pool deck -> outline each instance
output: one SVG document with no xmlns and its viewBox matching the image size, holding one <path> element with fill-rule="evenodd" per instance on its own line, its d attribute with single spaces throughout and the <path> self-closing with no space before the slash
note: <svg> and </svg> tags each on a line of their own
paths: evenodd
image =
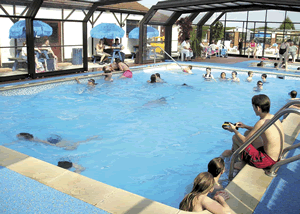
<svg viewBox="0 0 300 214">
<path fill-rule="evenodd" d="M 116 188 L 73 172 L 61 168 L 2 146 L 0 146 L 0 198 L 0 213 L 81 213 L 85 212 L 90 213 L 120 213 L 133 214 L 137 213 L 144 214 L 152 213 L 178 214 L 189 213 L 160 203 L 129 192 L 121 189 Z M 257 205 L 260 211 L 255 213 L 269 213 L 270 209 L 265 209 L 264 204 L 272 203 L 270 197 L 264 196 L 265 191 L 272 191 L 274 181 L 269 177 L 264 174 L 264 170 L 256 168 L 246 165 L 226 188 L 231 197 L 227 202 L 233 210 L 233 213 L 253 213 Z M 290 145 L 294 143 L 300 132 L 300 116 L 290 115 L 283 124 L 286 138 L 286 145 Z M 253 59 L 232 62 L 231 58 L 218 58 L 218 64 L 212 61 L 213 58 L 202 63 L 192 62 L 193 65 L 206 66 L 213 62 L 214 66 L 222 67 L 226 64 L 229 70 L 233 68 L 247 69 L 246 65 Z M 291 177 L 295 180 L 290 181 L 291 184 L 295 183 L 299 184 L 299 170 L 296 175 L 287 176 L 283 167 L 279 170 L 277 179 L 281 179 L 283 175 L 286 182 Z M 293 211 L 285 210 L 280 213 L 296 213 Z M 298 199 L 297 203 L 300 203 L 298 195 L 290 197 Z M 32 80 L 38 83 L 46 79 Z M 81 74 L 68 76 L 71 79 Z M 299 160 L 292 164 L 299 164 Z M 211 212 L 205 211 L 199 213 L 209 213 Z M 267 196 L 273 193 L 267 192 Z M 182 62 L 184 65 L 190 63 Z M 62 77 L 55 77 L 56 80 Z M 263 197 L 263 202 L 259 203 Z M 280 200 L 278 196 L 275 199 Z M 260 71 L 261 68 L 256 68 Z"/>
</svg>

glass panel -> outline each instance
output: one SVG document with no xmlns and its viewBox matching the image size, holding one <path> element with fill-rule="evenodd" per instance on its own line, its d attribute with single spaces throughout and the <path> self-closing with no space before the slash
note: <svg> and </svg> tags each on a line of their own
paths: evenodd
<svg viewBox="0 0 300 214">
<path fill-rule="evenodd" d="M 128 35 L 134 28 L 139 27 L 139 20 L 128 20 L 127 18 L 126 23 L 126 35 L 128 38 Z"/>
<path fill-rule="evenodd" d="M 85 13 L 84 15 L 83 11 L 79 10 L 75 10 L 68 19 L 73 20 L 83 20 L 85 17 Z M 85 11 L 86 15 L 88 12 L 89 11 Z"/>
<path fill-rule="evenodd" d="M 245 28 L 243 31 L 243 22 L 226 22 L 226 26 L 225 39 L 226 41 L 230 41 L 231 42 L 226 44 L 230 44 L 231 49 L 228 49 L 228 53 L 235 54 L 239 54 L 239 48 L 238 50 L 239 41 L 242 37 L 243 39 L 243 32 L 246 32 Z"/>
<path fill-rule="evenodd" d="M 229 12 L 231 13 L 227 13 L 227 20 L 237 20 L 246 21 L 247 19 L 247 12 Z"/>
<path fill-rule="evenodd" d="M 150 22 L 154 22 L 165 23 L 173 13 L 174 12 L 163 10 L 158 10 L 155 14 L 151 19 Z"/>
<path fill-rule="evenodd" d="M 182 18 L 184 18 L 191 15 L 191 13 L 185 13 L 187 14 L 182 14 L 178 19 L 178 20 Z"/>
<path fill-rule="evenodd" d="M 267 22 L 283 22 L 285 18 L 285 11 L 277 10 L 268 10 L 267 15 Z"/>
<path fill-rule="evenodd" d="M 69 69 L 82 68 L 82 47 L 83 42 L 82 23 L 80 22 L 71 22 L 49 21 L 43 21 L 52 27 L 53 31 L 52 35 L 48 37 L 47 36 L 38 38 L 35 41 L 35 46 L 38 50 L 35 52 L 39 63 L 44 66 L 46 72 L 49 71 L 64 70 Z"/>
<path fill-rule="evenodd" d="M 300 23 L 300 13 L 298 12 L 287 11 L 287 18 L 288 16 L 293 23 L 298 23 L 296 22 Z"/>
<path fill-rule="evenodd" d="M 248 21 L 262 21 L 264 22 L 265 21 L 265 17 L 266 11 L 264 10 L 260 10 L 262 11 L 249 11 L 249 16 Z"/>
<path fill-rule="evenodd" d="M 221 13 L 222 12 L 217 12 L 216 14 L 215 12 L 205 24 L 206 25 L 211 25 L 217 18 Z"/>
<path fill-rule="evenodd" d="M 202 12 L 200 13 L 199 13 L 197 17 L 193 20 L 193 24 L 195 24 L 196 25 L 203 17 L 207 12 Z"/>
<path fill-rule="evenodd" d="M 16 11 L 14 15 L 13 5 L 1 4 L 4 9 L 6 10 L 9 15 L 11 15 L 20 16 L 22 12 L 24 14 L 21 16 L 25 16 L 26 14 L 27 9 L 24 13 L 25 8 L 26 8 L 25 6 L 21 6 L 17 5 L 15 7 L 15 11 Z M 6 15 L 6 14 L 1 8 L 0 11 L 0 15 Z"/>
<path fill-rule="evenodd" d="M 0 18 L 0 25 L 1 29 L 0 40 L 0 72 L 0 76 L 8 76 L 13 75 L 28 74 L 28 66 L 26 61 L 27 59 L 26 36 L 26 32 L 19 34 L 15 33 L 10 35 L 10 30 L 14 24 L 9 18 Z M 25 19 L 19 19 L 23 21 Z"/>
<path fill-rule="evenodd" d="M 41 7 L 36 16 L 37 19 L 41 18 L 52 19 L 62 19 L 62 10 L 60 9 L 49 8 Z"/>
<path fill-rule="evenodd" d="M 268 48 L 269 47 L 271 40 L 271 35 L 270 33 L 266 33 L 265 35 L 265 24 L 263 23 L 256 23 L 255 28 L 254 40 L 257 45 L 256 50 L 256 56 L 262 56 L 263 50 L 265 48 L 264 37 L 266 37 L 266 44 L 268 44 Z"/>
<path fill-rule="evenodd" d="M 164 50 L 165 50 L 165 35 L 164 37 L 165 28 L 163 27 L 158 27 L 158 31 L 161 32 L 160 35 L 161 36 L 149 38 L 147 41 L 147 45 L 146 60 L 163 59 L 164 59 L 164 51 L 161 50 L 160 48 L 161 48 Z M 159 48 L 155 48 L 156 47 L 161 47 Z"/>
</svg>

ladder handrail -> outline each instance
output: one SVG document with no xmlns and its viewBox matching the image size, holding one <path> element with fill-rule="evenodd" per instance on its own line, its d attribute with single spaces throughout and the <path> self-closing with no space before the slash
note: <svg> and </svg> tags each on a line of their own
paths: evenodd
<svg viewBox="0 0 300 214">
<path fill-rule="evenodd" d="M 233 174 L 234 162 L 240 153 L 244 151 L 246 147 L 250 144 L 257 138 L 265 131 L 282 116 L 282 115 L 291 113 L 295 113 L 300 115 L 300 111 L 299 109 L 291 108 L 287 108 L 289 109 L 279 110 L 269 122 L 261 127 L 241 146 L 233 153 L 231 160 L 229 172 L 229 176 L 228 177 L 230 181 L 233 179 Z M 291 103 L 296 104 L 300 104 L 300 101 L 293 101 L 287 105 L 287 104 L 284 106 L 288 106 L 292 105 Z M 283 148 L 283 142 L 281 142 L 281 148 Z"/>
<path fill-rule="evenodd" d="M 273 165 L 269 171 L 265 171 L 265 174 L 271 177 L 275 177 L 277 174 L 277 169 L 283 165 L 296 161 L 300 159 L 300 154 L 295 156 L 294 156 L 287 159 L 282 160 Z"/>
<path fill-rule="evenodd" d="M 289 151 L 297 148 L 300 147 L 300 143 L 293 145 L 285 148 L 282 152 L 280 159 L 283 160 L 285 155 L 285 153 L 287 153 Z"/>
<path fill-rule="evenodd" d="M 292 105 L 296 104 L 300 104 L 300 100 L 293 100 L 291 101 L 290 101 L 283 106 L 282 108 L 277 111 L 277 113 L 275 113 L 275 115 L 280 112 L 280 111 L 289 107 Z"/>
<path fill-rule="evenodd" d="M 158 46 L 152 46 L 155 47 L 160 48 L 163 52 L 171 58 L 183 71 L 185 69 L 171 56 L 164 50 L 160 47 Z M 156 56 L 154 56 L 155 57 L 154 64 L 156 60 Z"/>
</svg>

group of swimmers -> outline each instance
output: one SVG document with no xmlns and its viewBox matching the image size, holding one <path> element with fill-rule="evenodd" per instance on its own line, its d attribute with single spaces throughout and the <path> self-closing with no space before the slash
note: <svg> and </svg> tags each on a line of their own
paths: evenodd
<svg viewBox="0 0 300 214">
<path fill-rule="evenodd" d="M 226 78 L 226 74 L 225 72 L 221 72 L 219 79 L 221 81 L 225 81 L 240 82 L 240 80 L 237 76 L 237 72 L 235 71 L 234 71 L 231 73 L 232 77 L 230 78 Z M 253 90 L 258 91 L 262 90 L 263 88 L 263 83 L 266 83 L 267 81 L 267 74 L 262 74 L 261 77 L 262 80 L 257 82 L 257 86 L 253 88 Z M 205 80 L 212 80 L 216 81 L 212 74 L 211 73 L 211 69 L 209 66 L 207 69 L 206 67 L 206 73 L 202 75 Z M 253 73 L 254 72 L 250 71 L 248 72 L 248 76 L 246 80 L 246 81 L 250 82 L 252 81 Z"/>
</svg>

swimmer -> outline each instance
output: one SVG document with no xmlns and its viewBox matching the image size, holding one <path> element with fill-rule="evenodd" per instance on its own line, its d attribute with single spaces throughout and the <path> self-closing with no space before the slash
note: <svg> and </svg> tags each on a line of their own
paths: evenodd
<svg viewBox="0 0 300 214">
<path fill-rule="evenodd" d="M 206 74 L 203 74 L 203 78 L 205 78 L 205 80 L 209 80 L 214 79 L 212 80 L 216 81 L 211 73 L 211 69 L 212 68 L 208 67 L 206 69 Z"/>
<path fill-rule="evenodd" d="M 99 83 L 97 83 L 96 84 L 94 79 L 89 79 L 88 82 L 88 86 L 95 86 Z M 81 83 L 78 78 L 77 76 L 75 79 L 78 84 L 82 84 Z"/>
<path fill-rule="evenodd" d="M 295 100 L 298 101 L 296 100 L 300 101 L 300 98 L 297 98 L 297 91 L 293 90 L 287 94 L 290 96 L 290 99 L 288 99 L 288 102 L 295 101 Z M 292 105 L 288 108 L 293 108 L 300 109 L 300 104 L 294 104 L 296 105 Z M 289 114 L 285 114 L 282 121 L 283 122 Z"/>
<path fill-rule="evenodd" d="M 263 88 L 263 82 L 262 81 L 258 81 L 257 83 L 257 87 L 254 87 L 253 90 L 256 91 L 261 91 Z"/>
<path fill-rule="evenodd" d="M 152 74 L 150 78 L 150 82 L 149 80 L 146 82 L 151 83 L 156 83 L 157 81 L 157 76 L 154 74 Z"/>
<path fill-rule="evenodd" d="M 84 172 L 85 168 L 78 164 L 70 162 L 71 161 L 59 161 L 57 166 L 58 166 L 65 169 L 69 169 L 73 167 L 74 167 L 75 171 L 73 172 L 80 174 L 83 170 Z"/>
<path fill-rule="evenodd" d="M 233 82 L 240 82 L 240 80 L 241 79 L 237 78 L 237 73 L 238 72 L 234 71 L 232 73 L 232 78 L 230 80 Z"/>
<path fill-rule="evenodd" d="M 254 72 L 250 71 L 248 73 L 248 78 L 246 79 L 249 83 L 250 82 L 252 81 L 253 73 Z"/>
<path fill-rule="evenodd" d="M 257 67 L 264 67 L 264 62 L 262 60 L 261 62 L 257 64 Z"/>
<path fill-rule="evenodd" d="M 207 194 L 213 192 L 215 182 L 213 176 L 208 172 L 201 172 L 194 180 L 194 182 L 192 191 L 184 197 L 179 206 L 179 209 L 185 211 L 195 212 L 199 212 L 204 210 L 208 210 L 212 213 L 231 213 L 231 209 L 225 201 L 229 198 L 229 194 L 224 191 L 224 193 L 217 194 L 214 198 L 214 200 L 208 197 Z"/>
<path fill-rule="evenodd" d="M 218 192 L 216 191 L 224 190 L 224 188 L 219 182 L 220 177 L 225 171 L 225 163 L 223 158 L 219 157 L 218 157 L 211 160 L 208 165 L 208 172 L 212 174 L 214 178 L 215 182 L 214 187 L 214 191 L 211 193 L 209 197 L 212 196 L 211 198 Z"/>
<path fill-rule="evenodd" d="M 123 74 L 118 78 L 132 78 L 132 76 L 133 76 L 131 71 L 129 67 L 126 63 L 120 61 L 122 60 L 118 59 L 115 59 L 116 62 L 118 66 L 119 70 L 123 71 Z"/>
<path fill-rule="evenodd" d="M 105 76 L 104 79 L 106 81 L 111 81 L 111 82 L 113 81 L 112 76 L 112 72 L 114 71 L 112 67 L 110 66 L 104 66 L 103 69 L 104 73 L 100 75 L 104 75 Z"/>
<path fill-rule="evenodd" d="M 156 82 L 164 82 L 162 78 L 161 80 L 161 77 L 159 73 L 154 74 L 156 75 Z"/>
<path fill-rule="evenodd" d="M 220 75 L 220 78 L 219 79 L 223 81 L 226 80 L 227 80 L 226 75 L 225 71 L 224 73 L 223 71 Z"/>
<path fill-rule="evenodd" d="M 264 82 L 266 82 L 267 74 L 262 74 L 261 76 L 262 82 L 266 83 Z"/>
<path fill-rule="evenodd" d="M 192 65 L 189 65 L 189 66 L 183 69 L 183 73 L 184 72 L 188 74 L 193 74 L 192 71 Z"/>
<path fill-rule="evenodd" d="M 278 68 L 278 63 L 274 63 L 274 68 Z"/>
<path fill-rule="evenodd" d="M 75 143 L 71 143 L 70 141 L 63 140 L 60 136 L 56 135 L 52 135 L 46 140 L 48 141 L 42 140 L 40 139 L 35 137 L 31 134 L 27 133 L 20 133 L 15 136 L 19 139 L 17 140 L 22 140 L 40 143 L 43 143 L 49 145 L 58 147 L 63 148 L 66 150 L 75 150 L 79 145 L 79 144 L 88 142 L 94 139 L 98 139 L 99 138 L 98 134 L 97 136 L 93 136 L 83 141 L 79 141 Z M 14 141 L 13 143 L 15 143 Z"/>
</svg>

